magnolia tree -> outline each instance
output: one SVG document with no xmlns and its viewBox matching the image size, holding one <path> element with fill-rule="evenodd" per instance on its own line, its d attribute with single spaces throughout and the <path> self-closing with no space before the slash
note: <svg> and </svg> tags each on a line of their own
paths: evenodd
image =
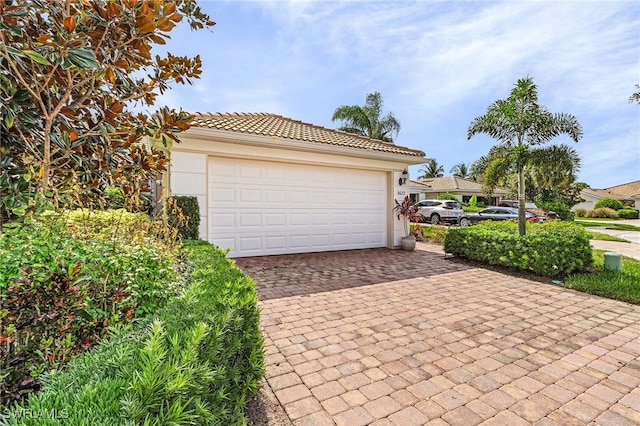
<svg viewBox="0 0 640 426">
<path fill-rule="evenodd" d="M 0 0 L 0 186 L 0 216 L 5 219 L 12 214 L 20 215 L 33 206 L 36 199 L 54 201 L 63 196 L 77 200 L 101 199 L 105 187 L 120 187 L 127 195 L 134 196 L 147 189 L 147 182 L 166 167 L 168 159 L 159 151 L 146 145 L 147 137 L 166 143 L 170 140 L 177 141 L 177 133 L 188 129 L 191 116 L 184 112 L 161 107 L 151 114 L 131 112 L 154 105 L 157 97 L 168 89 L 172 83 L 190 83 L 202 73 L 200 57 L 176 56 L 170 53 L 163 56 L 152 55 L 152 47 L 165 43 L 178 23 L 184 20 L 195 30 L 215 25 L 193 0 Z"/>
</svg>

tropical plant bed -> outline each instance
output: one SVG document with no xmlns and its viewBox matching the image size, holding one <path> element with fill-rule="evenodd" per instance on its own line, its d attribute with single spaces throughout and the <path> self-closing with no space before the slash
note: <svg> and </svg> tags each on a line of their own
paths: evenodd
<svg viewBox="0 0 640 426">
<path fill-rule="evenodd" d="M 92 425 L 190 425 L 194 424 L 247 425 L 244 408 L 257 392 L 260 380 L 264 373 L 264 348 L 260 330 L 255 283 L 226 258 L 227 253 L 204 242 L 184 242 L 188 260 L 188 282 L 181 294 L 169 300 L 148 318 L 132 324 L 111 328 L 111 335 L 86 353 L 72 360 L 66 367 L 42 374 L 42 389 L 29 395 L 28 400 L 4 410 L 6 425 L 35 425 L 84 424 L 89 418 Z"/>
</svg>

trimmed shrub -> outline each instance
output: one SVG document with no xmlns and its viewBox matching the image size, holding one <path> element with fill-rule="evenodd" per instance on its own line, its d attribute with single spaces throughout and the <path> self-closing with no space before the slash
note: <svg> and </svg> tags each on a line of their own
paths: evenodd
<svg viewBox="0 0 640 426">
<path fill-rule="evenodd" d="M 500 265 L 523 270 L 530 270 L 541 275 L 552 276 L 564 275 L 583 270 L 593 262 L 589 241 L 589 236 L 583 227 L 569 222 L 550 222 L 542 224 L 527 223 L 527 234 L 523 236 L 518 235 L 518 227 L 516 221 L 502 221 L 498 222 L 484 222 L 476 226 L 450 229 L 445 238 L 444 251 L 460 257 L 493 265 Z"/>
<path fill-rule="evenodd" d="M 182 297 L 174 299 L 159 311 L 154 320 L 132 327 L 117 330 L 113 336 L 86 354 L 74 360 L 65 371 L 54 371 L 43 377 L 43 391 L 29 395 L 28 403 L 13 408 L 4 415 L 8 425 L 49 426 L 64 424 L 87 424 L 87 419 L 95 426 L 120 425 L 225 425 L 238 426 L 246 424 L 244 409 L 247 403 L 258 391 L 259 381 L 264 374 L 264 345 L 259 326 L 259 314 L 255 284 L 226 257 L 226 253 L 203 241 L 185 242 L 191 269 L 188 288 Z M 31 413 L 49 414 L 35 419 Z"/>
<path fill-rule="evenodd" d="M 618 215 L 619 218 L 630 219 L 638 219 L 639 217 L 639 211 L 631 208 L 625 208 L 617 211 Z"/>
<path fill-rule="evenodd" d="M 575 209 L 574 213 L 575 217 L 577 217 L 581 218 L 586 217 L 587 211 L 586 209 L 581 209 Z"/>
<path fill-rule="evenodd" d="M 92 212 L 90 217 L 86 218 L 87 211 L 66 212 L 61 214 L 48 214 L 37 219 L 5 228 L 5 233 L 0 235 L 0 396 L 0 407 L 13 401 L 38 388 L 37 376 L 50 369 L 58 368 L 102 339 L 108 328 L 118 323 L 131 322 L 156 310 L 179 291 L 179 275 L 175 268 L 180 256 L 178 248 L 169 238 L 157 238 L 158 231 L 145 215 L 129 213 L 123 210 L 115 212 Z"/>
<path fill-rule="evenodd" d="M 539 203 L 537 204 L 539 208 L 548 211 L 552 211 L 558 214 L 561 220 L 566 221 L 574 221 L 574 213 L 571 211 L 569 206 L 563 203 L 555 202 L 551 202 L 549 203 Z"/>
<path fill-rule="evenodd" d="M 176 228 L 183 239 L 194 240 L 199 239 L 200 212 L 197 197 L 193 196 L 173 196 L 168 201 L 167 207 L 168 209 L 168 221 L 170 225 Z"/>
<path fill-rule="evenodd" d="M 618 214 L 616 210 L 609 208 L 603 207 L 605 208 L 599 208 L 592 210 L 587 211 L 586 216 L 588 218 L 618 218 Z"/>
<path fill-rule="evenodd" d="M 609 208 L 615 210 L 619 210 L 624 208 L 624 206 L 621 201 L 611 198 L 600 198 L 596 203 L 594 207 L 594 209 L 605 208 Z"/>
<path fill-rule="evenodd" d="M 451 193 L 442 193 L 444 194 L 440 194 L 437 198 L 439 200 L 450 200 L 459 201 L 456 195 Z"/>
<path fill-rule="evenodd" d="M 443 244 L 443 243 L 448 232 L 448 227 L 442 226 L 434 225 L 432 226 L 431 227 L 431 233 L 430 238 L 433 243 L 438 244 Z"/>
</svg>

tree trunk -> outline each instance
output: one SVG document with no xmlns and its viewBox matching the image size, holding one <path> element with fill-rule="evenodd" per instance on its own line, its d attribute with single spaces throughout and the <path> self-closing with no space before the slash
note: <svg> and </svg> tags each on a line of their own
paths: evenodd
<svg viewBox="0 0 640 426">
<path fill-rule="evenodd" d="M 524 168 L 518 170 L 518 225 L 519 235 L 525 236 L 526 232 L 526 228 L 525 205 L 525 181 Z"/>
</svg>

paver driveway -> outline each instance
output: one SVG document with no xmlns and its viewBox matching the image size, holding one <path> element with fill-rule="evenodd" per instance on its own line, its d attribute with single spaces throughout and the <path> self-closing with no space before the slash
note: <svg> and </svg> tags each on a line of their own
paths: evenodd
<svg viewBox="0 0 640 426">
<path fill-rule="evenodd" d="M 384 249 L 239 259 L 236 264 L 257 281 L 267 353 L 267 380 L 294 425 L 476 425 L 640 425 L 640 307 L 456 263 L 421 246 L 412 253 Z"/>
</svg>

